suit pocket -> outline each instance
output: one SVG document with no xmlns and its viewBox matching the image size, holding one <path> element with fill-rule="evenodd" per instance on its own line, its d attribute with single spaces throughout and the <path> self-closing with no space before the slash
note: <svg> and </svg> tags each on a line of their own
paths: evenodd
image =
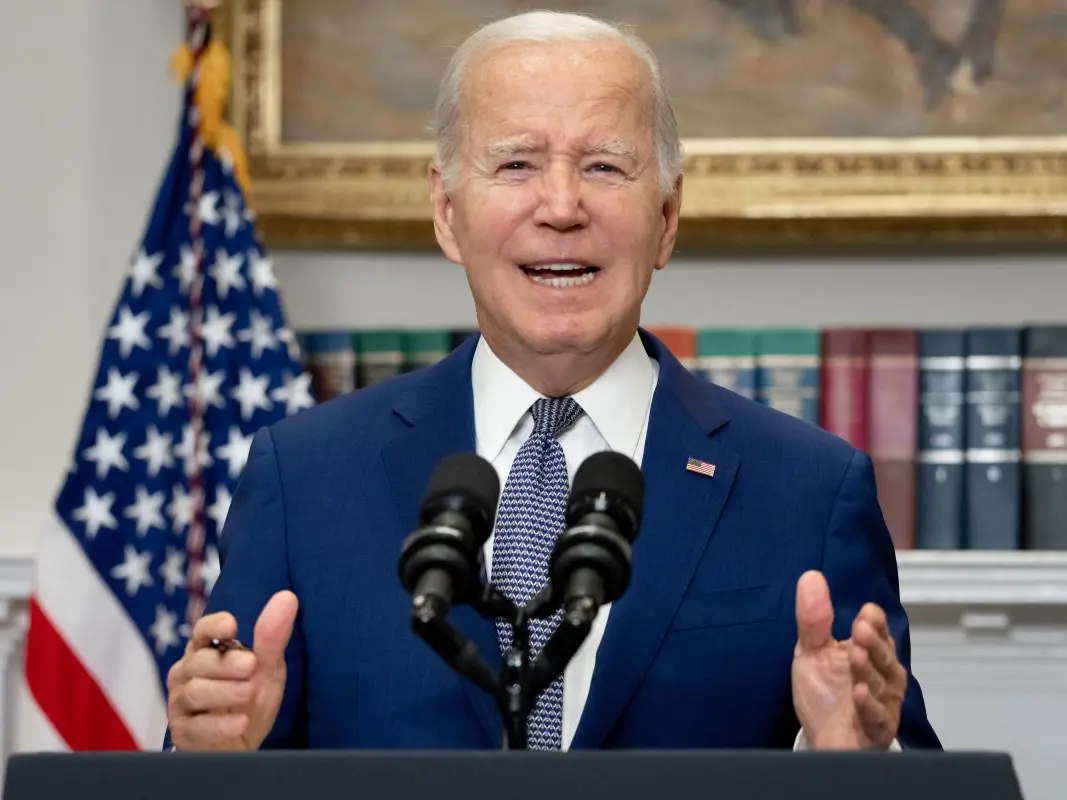
<svg viewBox="0 0 1067 800">
<path fill-rule="evenodd" d="M 779 617 L 781 595 L 783 590 L 783 584 L 776 584 L 697 593 L 685 596 L 670 628 L 672 632 L 741 625 L 775 620 Z"/>
</svg>

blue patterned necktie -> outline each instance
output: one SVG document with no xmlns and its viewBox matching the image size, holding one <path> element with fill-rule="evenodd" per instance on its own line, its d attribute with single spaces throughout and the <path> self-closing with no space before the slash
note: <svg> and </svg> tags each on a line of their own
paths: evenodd
<svg viewBox="0 0 1067 800">
<path fill-rule="evenodd" d="M 568 478 L 565 457 L 557 436 L 576 422 L 584 411 L 572 398 L 541 398 L 533 404 L 534 431 L 517 452 L 502 492 L 494 534 L 491 578 L 494 585 L 515 603 L 525 605 L 547 582 L 549 560 L 557 538 L 564 531 Z M 527 749 L 556 750 L 561 749 L 563 678 L 561 674 L 539 697 L 528 719 Z M 558 625 L 563 613 L 559 609 L 553 617 L 529 620 L 530 656 L 535 657 Z M 502 652 L 512 645 L 512 629 L 504 620 L 496 620 L 497 633 Z"/>
</svg>

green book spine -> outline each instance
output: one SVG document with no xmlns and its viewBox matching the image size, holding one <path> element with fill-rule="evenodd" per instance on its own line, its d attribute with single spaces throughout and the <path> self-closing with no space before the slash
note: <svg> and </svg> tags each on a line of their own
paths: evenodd
<svg viewBox="0 0 1067 800">
<path fill-rule="evenodd" d="M 358 384 L 360 388 L 373 385 L 384 381 L 403 373 L 405 356 L 404 333 L 398 330 L 369 330 L 359 332 L 355 335 L 358 363 Z"/>
<path fill-rule="evenodd" d="M 819 329 L 768 329 L 758 332 L 756 379 L 756 397 L 762 403 L 798 418 L 817 424 L 819 417 L 820 335 Z"/>
<path fill-rule="evenodd" d="M 756 374 L 757 336 L 756 331 L 749 329 L 708 328 L 697 331 L 697 349 L 695 373 L 706 380 L 749 398 L 756 398 Z"/>
<path fill-rule="evenodd" d="M 440 329 L 406 331 L 404 335 L 404 371 L 409 372 L 438 363 L 451 351 L 452 335 L 450 330 Z"/>
</svg>

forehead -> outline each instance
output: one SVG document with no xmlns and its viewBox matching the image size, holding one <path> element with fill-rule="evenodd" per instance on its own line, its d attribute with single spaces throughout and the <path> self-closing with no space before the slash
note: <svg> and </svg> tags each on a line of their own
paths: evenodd
<svg viewBox="0 0 1067 800">
<path fill-rule="evenodd" d="M 648 69 L 642 59 L 623 43 L 608 41 L 577 41 L 563 40 L 549 43 L 509 43 L 478 55 L 469 64 L 462 89 L 463 114 L 468 132 L 475 140 L 488 136 L 545 133 L 539 127 L 570 136 L 626 134 L 630 137 L 644 138 L 642 132 L 652 133 L 651 88 Z"/>
</svg>

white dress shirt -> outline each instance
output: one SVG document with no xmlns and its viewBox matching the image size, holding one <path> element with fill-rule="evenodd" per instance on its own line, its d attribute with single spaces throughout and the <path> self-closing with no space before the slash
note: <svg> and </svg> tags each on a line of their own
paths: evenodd
<svg viewBox="0 0 1067 800">
<path fill-rule="evenodd" d="M 606 372 L 591 385 L 572 396 L 585 412 L 574 425 L 558 437 L 567 463 L 568 483 L 572 482 L 578 466 L 593 453 L 610 450 L 626 454 L 640 466 L 651 402 L 658 376 L 658 364 L 646 354 L 638 336 Z M 493 463 L 503 488 L 517 451 L 533 430 L 533 419 L 530 408 L 541 395 L 530 387 L 495 355 L 484 340 L 480 338 L 472 362 L 472 375 L 477 453 Z M 577 727 L 590 687 L 597 649 L 602 638 L 611 604 L 601 607 L 587 637 L 564 671 L 562 749 L 567 750 Z M 491 535 L 484 548 L 486 572 L 491 578 L 493 539 Z"/>
<path fill-rule="evenodd" d="M 609 450 L 625 454 L 641 465 L 651 404 L 658 379 L 658 364 L 646 352 L 637 334 L 615 362 L 590 386 L 572 396 L 585 412 L 572 427 L 558 436 L 567 463 L 568 483 L 572 482 L 579 465 L 593 453 Z M 533 430 L 532 404 L 541 396 L 497 357 L 483 338 L 478 341 L 472 363 L 472 379 L 477 453 L 492 463 L 503 487 L 517 452 Z M 568 749 L 575 733 L 589 692 L 597 652 L 610 612 L 610 603 L 601 607 L 583 644 L 565 669 L 562 708 L 562 750 Z M 486 573 L 491 579 L 493 539 L 491 535 L 484 547 Z M 793 749 L 807 749 L 802 729 L 796 739 Z"/>
</svg>

